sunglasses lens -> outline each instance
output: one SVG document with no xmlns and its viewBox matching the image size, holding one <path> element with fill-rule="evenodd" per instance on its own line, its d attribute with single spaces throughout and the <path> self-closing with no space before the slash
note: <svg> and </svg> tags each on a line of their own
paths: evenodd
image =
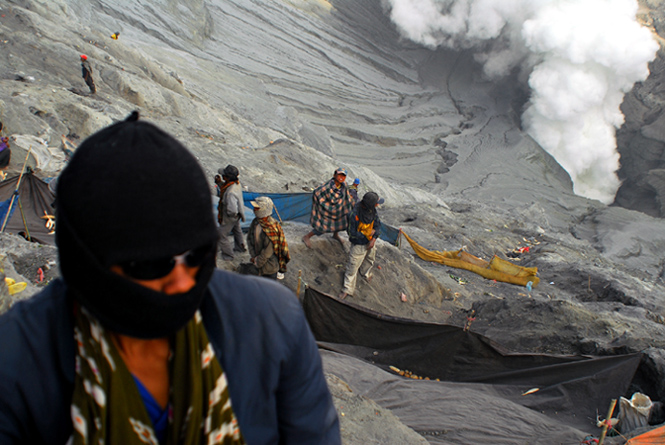
<svg viewBox="0 0 665 445">
<path fill-rule="evenodd" d="M 160 278 L 169 274 L 177 262 L 172 258 L 165 258 L 160 260 L 138 261 L 127 262 L 121 265 L 124 273 L 129 277 L 140 280 L 150 280 Z"/>
<path fill-rule="evenodd" d="M 151 280 L 161 278 L 169 274 L 173 269 L 177 263 L 176 256 L 156 260 L 136 261 L 127 262 L 120 265 L 125 275 L 138 280 Z M 206 245 L 191 250 L 185 254 L 184 259 L 185 264 L 189 267 L 200 267 L 214 250 L 214 246 Z"/>
<path fill-rule="evenodd" d="M 187 266 L 192 267 L 198 267 L 202 265 L 207 258 L 211 255 L 214 250 L 214 246 L 209 245 L 205 245 L 191 250 L 185 257 L 185 262 Z"/>
</svg>

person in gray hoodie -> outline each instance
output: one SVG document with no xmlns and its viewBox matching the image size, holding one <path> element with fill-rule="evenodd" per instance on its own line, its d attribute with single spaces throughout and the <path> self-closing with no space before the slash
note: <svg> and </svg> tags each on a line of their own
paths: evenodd
<svg viewBox="0 0 665 445">
<path fill-rule="evenodd" d="M 220 191 L 220 197 L 218 206 L 219 240 L 218 244 L 221 254 L 222 259 L 226 261 L 232 261 L 234 258 L 234 250 L 233 242 L 229 241 L 229 236 L 232 232 L 235 226 L 240 224 L 240 221 L 245 221 L 242 188 L 238 179 L 239 169 L 229 163 L 222 172 L 222 178 L 224 182 L 219 185 Z"/>
</svg>

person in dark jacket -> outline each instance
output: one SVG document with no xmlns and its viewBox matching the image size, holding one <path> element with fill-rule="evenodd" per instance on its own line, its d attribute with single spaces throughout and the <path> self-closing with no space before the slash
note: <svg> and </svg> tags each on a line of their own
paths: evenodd
<svg viewBox="0 0 665 445">
<path fill-rule="evenodd" d="M 359 200 L 358 192 L 358 188 L 360 183 L 360 179 L 359 178 L 355 178 L 351 186 L 349 186 L 349 192 L 353 200 L 353 205 L 355 206 Z"/>
<path fill-rule="evenodd" d="M 220 196 L 218 206 L 219 239 L 218 244 L 221 254 L 222 259 L 226 261 L 232 261 L 234 258 L 234 252 L 246 248 L 242 244 L 242 235 L 240 231 L 240 223 L 245 221 L 244 208 L 244 202 L 242 192 L 242 187 L 239 180 L 239 169 L 233 165 L 228 164 L 221 173 L 223 182 L 218 184 Z M 234 242 L 229 242 L 229 236 L 235 231 L 240 233 L 237 237 L 234 233 Z"/>
<path fill-rule="evenodd" d="M 82 71 L 82 76 L 90 90 L 91 95 L 96 93 L 96 89 L 92 75 L 93 71 L 85 53 L 80 56 Z"/>
<path fill-rule="evenodd" d="M 243 222 L 244 218 L 238 218 L 231 231 L 234 240 L 233 247 L 233 252 L 245 252 L 247 251 L 241 226 L 241 222 Z M 218 168 L 218 174 L 214 178 L 216 186 L 217 195 L 221 200 L 222 194 L 223 196 L 222 190 L 226 183 L 224 169 L 225 168 Z M 243 217 L 244 217 L 244 205 L 239 206 L 242 210 Z"/>
<path fill-rule="evenodd" d="M 251 201 L 256 216 L 250 226 L 247 236 L 247 244 L 249 248 L 250 260 L 258 270 L 258 275 L 274 279 L 277 279 L 277 274 L 286 272 L 286 265 L 290 260 L 290 256 L 287 243 L 281 225 L 271 216 L 273 211 L 274 204 L 269 197 L 258 197 L 255 201 Z"/>
<path fill-rule="evenodd" d="M 379 236 L 381 225 L 376 207 L 385 201 L 374 192 L 369 192 L 364 195 L 362 200 L 355 206 L 349 217 L 348 233 L 351 246 L 344 278 L 343 290 L 339 295 L 340 300 L 354 294 L 358 272 L 370 283 L 372 276 L 372 267 L 375 261 L 376 255 L 375 243 Z"/>
<path fill-rule="evenodd" d="M 215 269 L 217 233 L 206 176 L 194 156 L 180 143 L 154 125 L 139 120 L 135 111 L 128 119 L 101 130 L 83 142 L 59 177 L 56 238 L 61 276 L 32 298 L 17 302 L 0 319 L 0 443 L 4 445 L 33 444 L 241 444 L 340 444 L 339 422 L 324 377 L 318 350 L 297 297 L 282 285 L 256 277 L 243 276 Z M 97 173 L 113 162 L 116 167 L 101 177 Z"/>
<path fill-rule="evenodd" d="M 2 137 L 0 140 L 0 181 L 5 179 L 6 174 L 3 170 L 7 169 L 11 160 L 11 150 L 9 146 L 9 137 Z"/>
</svg>

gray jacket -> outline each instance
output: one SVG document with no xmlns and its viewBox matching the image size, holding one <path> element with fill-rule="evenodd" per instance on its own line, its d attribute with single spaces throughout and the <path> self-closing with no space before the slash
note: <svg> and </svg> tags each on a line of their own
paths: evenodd
<svg viewBox="0 0 665 445">
<path fill-rule="evenodd" d="M 279 262 L 278 258 L 275 254 L 273 244 L 269 237 L 265 233 L 262 229 L 258 218 L 255 218 L 251 224 L 247 236 L 247 245 L 251 258 L 255 258 L 255 265 L 259 271 L 259 275 L 272 275 L 279 271 Z"/>
<path fill-rule="evenodd" d="M 221 225 L 233 223 L 239 219 L 245 222 L 242 188 L 241 184 L 238 182 L 228 187 L 220 198 L 218 209 L 219 214 L 218 219 Z"/>
</svg>

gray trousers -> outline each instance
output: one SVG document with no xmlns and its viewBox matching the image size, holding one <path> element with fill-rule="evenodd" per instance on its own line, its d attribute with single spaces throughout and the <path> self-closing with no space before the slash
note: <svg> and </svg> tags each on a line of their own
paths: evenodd
<svg viewBox="0 0 665 445">
<path fill-rule="evenodd" d="M 233 249 L 234 245 L 234 241 L 230 240 L 229 237 L 233 231 L 234 227 L 237 223 L 239 224 L 240 217 L 238 216 L 234 218 L 230 217 L 225 218 L 224 223 L 219 226 L 218 231 L 219 235 L 218 246 L 222 259 L 229 261 L 234 259 L 234 253 Z M 235 239 L 235 233 L 234 236 Z"/>
<path fill-rule="evenodd" d="M 350 249 L 348 261 L 344 278 L 343 291 L 352 296 L 355 290 L 358 272 L 364 277 L 369 278 L 371 270 L 376 258 L 376 246 L 367 251 L 367 245 L 358 245 L 352 244 Z"/>
<path fill-rule="evenodd" d="M 245 242 L 241 227 L 241 220 L 239 217 L 232 229 L 234 240 L 234 248 L 242 251 L 245 247 Z"/>
</svg>

